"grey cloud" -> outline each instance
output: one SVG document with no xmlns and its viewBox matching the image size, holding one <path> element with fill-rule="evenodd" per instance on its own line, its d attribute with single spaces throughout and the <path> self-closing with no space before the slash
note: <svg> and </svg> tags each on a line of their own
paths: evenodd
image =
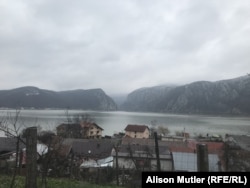
<svg viewBox="0 0 250 188">
<path fill-rule="evenodd" d="M 207 1 L 192 0 L 184 1 L 180 0 L 176 1 L 118 1 L 114 0 L 100 1 L 96 0 L 90 1 L 77 0 L 70 2 L 63 0 L 52 1 L 46 0 L 44 1 L 9 1 L 1 2 L 0 11 L 0 48 L 1 80 L 8 78 L 8 82 L 0 82 L 0 89 L 11 88 L 26 85 L 34 85 L 40 87 L 57 90 L 97 88 L 101 88 L 108 93 L 118 93 L 129 92 L 140 87 L 169 83 L 184 83 L 199 80 L 209 80 L 224 79 L 243 75 L 247 73 L 250 67 L 249 61 L 250 39 L 249 35 L 250 29 L 250 15 L 249 11 L 250 5 L 247 1 L 217 0 Z"/>
</svg>

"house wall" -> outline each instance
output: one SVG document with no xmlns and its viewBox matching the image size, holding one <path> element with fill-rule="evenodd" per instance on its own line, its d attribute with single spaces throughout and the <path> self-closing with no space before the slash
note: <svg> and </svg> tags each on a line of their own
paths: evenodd
<svg viewBox="0 0 250 188">
<path fill-rule="evenodd" d="M 173 162 L 170 160 L 160 160 L 160 163 L 161 171 L 173 171 Z M 157 160 L 151 160 L 151 166 L 153 167 L 152 170 L 157 170 Z"/>
<path fill-rule="evenodd" d="M 135 169 L 135 166 L 132 160 L 127 158 L 118 158 L 118 167 L 120 168 L 131 169 Z M 116 167 L 116 161 L 114 157 L 114 167 Z"/>
<path fill-rule="evenodd" d="M 102 136 L 102 129 L 94 124 L 93 124 L 89 126 L 84 126 L 84 124 L 69 124 L 69 126 L 67 127 L 60 125 L 56 128 L 57 132 L 57 134 L 64 137 L 75 138 L 101 138 Z"/>
<path fill-rule="evenodd" d="M 131 169 L 135 169 L 135 165 L 132 159 L 126 158 L 118 158 L 118 164 L 119 168 Z M 164 171 L 173 171 L 173 162 L 171 160 L 167 160 L 166 158 L 166 160 L 162 159 L 161 161 L 160 159 L 161 166 L 161 170 Z M 150 162 L 150 168 L 152 171 L 156 171 L 157 169 L 157 160 L 155 159 L 151 159 Z M 116 161 L 114 157 L 114 165 L 112 166 L 116 167 Z M 146 168 L 145 168 L 145 170 L 150 170 Z"/>
<path fill-rule="evenodd" d="M 146 128 L 144 132 L 134 132 L 126 131 L 126 133 L 125 134 L 130 137 L 133 138 L 149 138 L 149 130 L 147 129 Z"/>
<path fill-rule="evenodd" d="M 186 139 L 184 137 L 172 136 L 165 136 L 161 137 L 161 140 L 164 141 L 171 141 L 175 142 L 180 141 L 178 142 L 182 142 Z"/>
<path fill-rule="evenodd" d="M 91 126 L 88 131 L 87 133 L 87 137 L 92 138 L 101 138 L 102 136 L 102 130 L 98 128 L 95 126 Z"/>
</svg>

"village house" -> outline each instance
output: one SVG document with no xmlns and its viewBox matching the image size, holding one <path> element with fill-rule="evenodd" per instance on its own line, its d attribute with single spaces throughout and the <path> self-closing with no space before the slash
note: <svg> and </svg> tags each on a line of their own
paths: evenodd
<svg viewBox="0 0 250 188">
<path fill-rule="evenodd" d="M 224 143 L 222 142 L 203 142 L 195 140 L 189 139 L 183 142 L 179 142 L 165 141 L 166 145 L 171 149 L 173 157 L 175 171 L 179 171 L 196 172 L 198 171 L 197 160 L 197 144 L 203 144 L 207 146 L 208 162 L 208 170 L 209 172 L 213 172 L 224 171 L 223 158 L 223 151 Z"/>
<path fill-rule="evenodd" d="M 73 156 L 75 160 L 85 161 L 94 160 L 98 160 L 106 158 L 111 156 L 111 153 L 114 145 L 116 144 L 114 140 L 110 139 L 79 139 L 67 138 L 63 140 L 62 145 L 64 146 L 68 146 L 69 150 L 65 151 L 64 156 Z"/>
<path fill-rule="evenodd" d="M 93 172 L 95 172 L 97 168 L 112 167 L 113 165 L 113 156 L 111 155 L 114 144 L 112 140 L 110 139 L 101 139 L 103 140 L 97 139 L 68 139 L 68 138 L 63 141 L 63 145 L 65 146 L 69 146 L 69 150 L 65 150 L 64 157 L 68 156 L 68 158 L 74 161 L 74 165 L 76 170 L 76 175 L 77 173 L 79 177 L 79 175 L 80 170 L 82 172 L 81 176 L 88 176 L 88 173 Z"/>
<path fill-rule="evenodd" d="M 0 137 L 0 173 L 6 173 L 9 169 L 11 167 L 13 168 L 15 165 L 15 158 L 16 154 L 17 140 L 16 138 L 8 137 Z M 20 143 L 19 148 L 22 149 L 26 146 L 22 143 Z"/>
<path fill-rule="evenodd" d="M 75 155 L 73 156 L 78 157 L 86 160 L 93 159 L 93 160 L 102 159 L 111 156 L 111 152 L 113 147 L 113 144 L 111 140 L 109 139 L 98 140 L 84 139 L 76 139 L 75 141 L 74 139 L 71 145 L 71 152 Z"/>
<path fill-rule="evenodd" d="M 100 183 L 103 182 L 105 183 L 113 181 L 115 176 L 113 172 L 114 172 L 113 165 L 113 159 L 112 152 L 114 145 L 117 145 L 117 139 L 67 139 L 69 138 L 63 140 L 63 145 L 68 145 L 71 149 L 64 153 L 68 158 L 70 162 L 68 167 L 63 169 L 69 169 L 69 173 L 74 177 L 83 179 L 86 181 L 96 182 Z"/>
<path fill-rule="evenodd" d="M 146 144 L 143 142 L 140 143 L 139 140 L 152 140 L 150 139 L 137 139 L 137 144 L 133 144 L 133 142 L 126 142 L 131 138 L 124 138 L 127 140 L 121 144 L 117 150 L 113 150 L 112 154 L 114 158 L 114 166 L 115 168 L 118 163 L 118 167 L 127 170 L 132 169 L 136 170 L 149 171 L 156 171 L 157 169 L 157 158 L 155 150 L 155 146 L 151 144 Z M 174 170 L 173 161 L 172 155 L 168 147 L 160 144 L 159 148 L 160 168 L 164 171 L 172 171 Z M 132 138 L 131 141 L 133 140 Z"/>
<path fill-rule="evenodd" d="M 0 137 L 0 156 L 5 155 L 6 155 L 16 152 L 17 140 L 16 138 L 10 137 Z M 23 149 L 25 146 L 21 141 L 19 147 L 21 149 Z"/>
<path fill-rule="evenodd" d="M 24 143 L 23 142 L 19 142 L 19 149 L 18 156 L 16 152 L 17 146 L 17 138 L 9 137 L 0 137 L 0 173 L 5 173 L 15 167 L 16 163 L 16 157 L 18 157 L 18 161 L 22 163 L 18 163 L 19 166 L 21 164 L 22 169 L 20 173 L 25 172 L 26 158 L 26 147 Z M 39 170 L 40 165 L 38 161 L 41 156 L 46 154 L 48 152 L 48 148 L 47 146 L 43 144 L 37 143 L 37 156 L 38 162 L 37 160 L 38 170 Z M 24 171 L 23 169 L 24 167 Z"/>
<path fill-rule="evenodd" d="M 225 137 L 225 154 L 226 170 L 229 171 L 250 171 L 250 144 L 249 146 L 250 140 L 250 136 L 248 135 L 228 135 L 228 133 Z"/>
<path fill-rule="evenodd" d="M 174 171 L 188 171 L 193 172 L 197 171 L 197 154 L 196 147 L 198 143 L 206 144 L 208 149 L 209 171 L 224 171 L 223 156 L 223 152 L 224 144 L 223 142 L 215 142 L 211 141 L 207 142 L 203 142 L 192 139 L 186 139 L 181 141 L 171 140 L 171 139 L 167 141 L 165 140 L 158 140 L 158 143 L 159 147 L 165 147 L 164 146 L 168 148 L 172 155 L 173 161 Z M 153 139 L 147 139 L 127 138 L 123 138 L 122 141 L 122 145 L 146 145 L 152 147 L 156 146 L 155 145 L 155 140 Z"/>
<path fill-rule="evenodd" d="M 149 138 L 150 134 L 149 127 L 145 125 L 135 125 L 129 124 L 125 129 L 125 137 L 136 138 L 142 138 L 146 139 Z"/>
<path fill-rule="evenodd" d="M 58 126 L 57 125 L 56 131 L 57 129 L 57 135 L 62 137 L 65 138 L 93 138 L 91 139 L 98 138 L 102 138 L 102 133 L 103 129 L 98 125 L 96 123 L 90 122 L 82 122 L 78 123 L 63 123 Z"/>
</svg>

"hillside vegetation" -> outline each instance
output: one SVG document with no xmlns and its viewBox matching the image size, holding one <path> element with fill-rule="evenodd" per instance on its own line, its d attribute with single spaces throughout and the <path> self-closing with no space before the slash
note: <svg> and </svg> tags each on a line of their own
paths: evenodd
<svg viewBox="0 0 250 188">
<path fill-rule="evenodd" d="M 92 184 L 87 182 L 83 182 L 74 180 L 66 179 L 61 179 L 49 178 L 47 184 L 47 188 L 87 188 L 118 188 L 118 186 L 112 185 L 102 185 Z M 0 188 L 6 188 L 10 187 L 12 178 L 11 176 L 5 176 L 1 175 L 0 178 Z M 25 186 L 25 178 L 21 176 L 20 176 L 16 178 L 15 183 L 15 188 L 24 188 Z M 40 179 L 38 179 L 37 188 L 42 188 Z M 121 188 L 120 186 L 119 188 Z"/>
<path fill-rule="evenodd" d="M 176 113 L 191 114 L 217 114 L 240 115 L 250 115 L 250 75 L 244 76 L 227 80 L 222 80 L 214 82 L 202 81 L 194 82 L 189 84 L 178 86 L 158 86 L 146 88 L 142 88 L 134 91 L 128 95 L 127 99 L 121 107 L 122 110 L 131 111 L 156 112 Z"/>
</svg>

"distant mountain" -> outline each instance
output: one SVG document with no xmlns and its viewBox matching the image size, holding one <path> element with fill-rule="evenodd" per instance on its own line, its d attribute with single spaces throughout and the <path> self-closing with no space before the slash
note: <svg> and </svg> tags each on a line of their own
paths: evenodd
<svg viewBox="0 0 250 188">
<path fill-rule="evenodd" d="M 34 108 L 38 109 L 49 108 L 64 108 L 92 110 L 117 110 L 117 106 L 115 102 L 108 96 L 105 93 L 102 89 L 77 90 L 65 91 L 58 92 L 47 90 L 41 89 L 34 87 L 29 86 L 27 87 L 23 87 L 10 90 L 0 90 L 0 107 L 13 108 L 21 108 L 19 107 L 28 108 Z"/>
<path fill-rule="evenodd" d="M 110 95 L 110 96 L 114 101 L 117 105 L 118 107 L 122 104 L 123 104 L 127 97 L 127 94 L 112 94 L 114 95 Z"/>
<path fill-rule="evenodd" d="M 122 110 L 133 111 L 150 111 L 155 112 L 159 111 L 158 106 L 158 102 L 162 99 L 163 99 L 166 94 L 174 88 L 176 87 L 174 86 L 156 86 L 146 88 L 148 87 L 138 89 L 134 91 L 129 94 L 128 95 L 124 103 L 120 105 L 120 109 Z"/>
<path fill-rule="evenodd" d="M 119 107 L 123 110 L 130 111 L 159 112 L 175 113 L 196 114 L 227 114 L 250 115 L 250 75 L 232 79 L 216 81 L 217 82 L 200 81 L 180 86 L 158 86 L 147 88 L 142 88 L 134 91 L 128 95 L 126 101 Z"/>
</svg>

